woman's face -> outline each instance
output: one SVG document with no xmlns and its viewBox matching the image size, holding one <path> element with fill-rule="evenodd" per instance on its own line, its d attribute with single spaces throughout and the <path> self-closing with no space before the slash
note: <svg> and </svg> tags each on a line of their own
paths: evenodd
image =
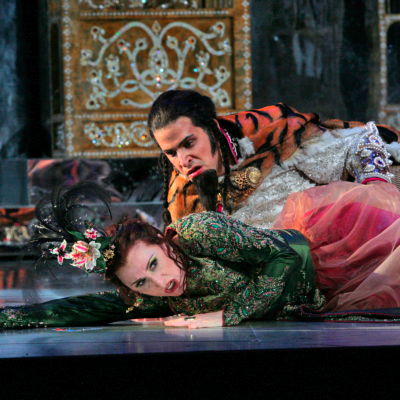
<svg viewBox="0 0 400 400">
<path fill-rule="evenodd" d="M 201 127 L 194 126 L 190 118 L 186 117 L 180 117 L 166 126 L 160 129 L 155 130 L 154 136 L 161 149 L 178 172 L 191 180 L 205 171 L 210 169 L 215 170 L 219 176 L 223 175 L 224 170 L 220 155 L 219 148 L 213 154 L 209 137 L 205 131 Z"/>
<path fill-rule="evenodd" d="M 179 268 L 175 261 L 168 257 L 164 246 L 149 244 L 142 241 L 138 241 L 128 251 L 126 264 L 115 273 L 119 279 L 124 285 L 137 292 L 152 296 L 180 296 L 184 291 L 184 283 L 185 271 Z"/>
</svg>

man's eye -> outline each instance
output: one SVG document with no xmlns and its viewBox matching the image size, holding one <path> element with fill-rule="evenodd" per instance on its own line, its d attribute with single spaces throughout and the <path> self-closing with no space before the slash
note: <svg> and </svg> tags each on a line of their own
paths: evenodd
<svg viewBox="0 0 400 400">
<path fill-rule="evenodd" d="M 150 271 L 156 270 L 154 269 L 156 268 L 158 263 L 157 258 L 154 258 L 151 262 L 149 267 Z"/>
<path fill-rule="evenodd" d="M 185 142 L 184 146 L 185 148 L 189 148 L 192 147 L 193 143 L 194 145 L 194 140 L 189 140 Z"/>
<path fill-rule="evenodd" d="M 176 152 L 171 152 L 173 151 L 169 152 L 165 152 L 165 154 L 169 157 L 175 157 L 176 156 Z"/>
<path fill-rule="evenodd" d="M 145 279 L 142 279 L 138 281 L 135 286 L 138 288 L 143 286 L 145 282 Z"/>
</svg>

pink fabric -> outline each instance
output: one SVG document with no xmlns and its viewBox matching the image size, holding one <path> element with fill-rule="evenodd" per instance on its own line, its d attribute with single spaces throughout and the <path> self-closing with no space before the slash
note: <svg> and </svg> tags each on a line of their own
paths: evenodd
<svg viewBox="0 0 400 400">
<path fill-rule="evenodd" d="M 395 307 L 400 307 L 400 191 L 393 185 L 382 182 L 366 185 L 340 181 L 324 186 L 317 187 L 289 196 L 286 205 L 274 224 L 274 228 L 285 229 L 296 229 L 302 232 L 309 241 L 316 272 L 317 285 L 327 297 L 328 303 L 323 311 L 335 311 L 357 309 L 369 309 Z"/>
<path fill-rule="evenodd" d="M 372 178 L 367 178 L 362 181 L 361 183 L 363 184 L 367 184 L 368 182 L 375 181 L 379 181 L 386 182 L 388 181 L 382 178 L 376 177 L 370 177 Z"/>
</svg>

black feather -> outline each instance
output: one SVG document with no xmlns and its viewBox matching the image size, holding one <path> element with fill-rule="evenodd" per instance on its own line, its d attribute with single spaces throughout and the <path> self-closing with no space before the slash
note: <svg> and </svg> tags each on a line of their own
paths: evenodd
<svg viewBox="0 0 400 400">
<path fill-rule="evenodd" d="M 52 233 L 48 237 L 57 236 L 61 236 L 60 241 L 64 238 L 68 241 L 73 239 L 68 231 L 81 231 L 85 229 L 84 224 L 92 216 L 96 217 L 96 211 L 86 203 L 91 202 L 99 202 L 105 206 L 111 219 L 110 201 L 111 201 L 109 192 L 96 183 L 92 182 L 84 182 L 71 186 L 62 186 L 55 188 L 50 198 L 43 198 L 36 207 L 36 216 L 40 223 Z M 45 236 L 42 235 L 41 241 L 46 241 Z"/>
</svg>

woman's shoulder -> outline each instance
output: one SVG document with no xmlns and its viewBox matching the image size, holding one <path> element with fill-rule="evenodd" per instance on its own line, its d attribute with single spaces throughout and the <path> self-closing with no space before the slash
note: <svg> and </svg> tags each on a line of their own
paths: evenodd
<svg viewBox="0 0 400 400">
<path fill-rule="evenodd" d="M 198 228 L 213 225 L 226 224 L 230 220 L 223 214 L 218 212 L 212 211 L 204 211 L 206 212 L 194 213 L 186 216 L 176 221 L 169 225 L 167 229 L 172 229 L 178 231 L 184 229 L 188 229 L 192 227 Z"/>
</svg>

